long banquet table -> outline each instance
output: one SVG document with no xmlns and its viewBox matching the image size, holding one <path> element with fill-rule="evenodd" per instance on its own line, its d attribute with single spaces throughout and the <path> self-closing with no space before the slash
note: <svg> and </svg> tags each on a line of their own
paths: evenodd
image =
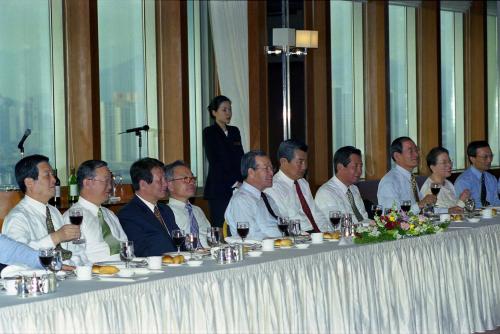
<svg viewBox="0 0 500 334">
<path fill-rule="evenodd" d="M 290 249 L 265 253 L 261 258 L 248 258 L 238 264 L 218 265 L 213 261 L 206 261 L 201 267 L 193 268 L 185 266 L 166 269 L 164 273 L 151 274 L 147 280 L 132 283 L 64 280 L 55 294 L 23 299 L 13 296 L 0 295 L 0 332 L 67 333 L 76 332 L 139 333 L 183 333 L 192 332 L 233 333 L 237 332 L 256 333 L 286 332 L 291 333 L 467 333 L 492 329 L 500 325 L 500 216 L 477 224 L 455 223 L 446 233 L 362 246 L 339 246 L 338 242 L 312 246 L 308 250 Z"/>
</svg>

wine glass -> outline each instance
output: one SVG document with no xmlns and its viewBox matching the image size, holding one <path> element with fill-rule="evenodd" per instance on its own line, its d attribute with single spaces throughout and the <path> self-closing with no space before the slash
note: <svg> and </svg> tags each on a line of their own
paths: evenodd
<svg viewBox="0 0 500 334">
<path fill-rule="evenodd" d="M 411 207 L 411 201 L 409 200 L 403 200 L 401 203 L 401 211 L 402 211 L 407 214 L 410 211 Z"/>
<path fill-rule="evenodd" d="M 382 205 L 378 204 L 373 204 L 371 207 L 372 213 L 373 211 L 374 216 L 376 216 L 380 217 L 383 213 L 383 209 Z"/>
<path fill-rule="evenodd" d="M 467 213 L 468 213 L 468 217 L 471 218 L 475 209 L 475 203 L 473 199 L 471 197 L 464 202 L 465 206 L 466 207 L 464 207 Z"/>
<path fill-rule="evenodd" d="M 340 211 L 330 211 L 329 213 L 329 217 L 330 223 L 331 223 L 334 230 L 335 231 L 338 227 L 340 223 L 341 215 Z"/>
<path fill-rule="evenodd" d="M 177 229 L 172 231 L 172 239 L 174 244 L 177 248 L 177 255 L 180 255 L 180 248 L 183 243 L 184 243 L 186 235 L 185 234 L 183 230 Z"/>
<path fill-rule="evenodd" d="M 81 226 L 81 225 L 83 221 L 83 212 L 81 208 L 77 207 L 71 207 L 69 210 L 69 217 L 71 224 L 79 226 Z M 85 239 L 84 239 L 80 237 L 72 241 L 73 244 L 81 244 L 85 243 Z"/>
<path fill-rule="evenodd" d="M 207 242 L 210 247 L 216 247 L 220 245 L 220 235 L 221 237 L 220 228 L 218 227 L 211 227 L 207 228 Z"/>
<path fill-rule="evenodd" d="M 244 244 L 244 241 L 247 236 L 249 232 L 249 226 L 248 222 L 237 222 L 237 232 L 239 236 L 240 236 L 242 240 L 242 244 Z"/>
<path fill-rule="evenodd" d="M 54 249 L 50 248 L 48 249 L 40 249 L 38 254 L 40 262 L 47 272 L 47 271 L 50 267 L 53 260 L 54 254 Z"/>
<path fill-rule="evenodd" d="M 352 215 L 349 213 L 343 213 L 341 217 L 341 236 L 347 238 L 351 236 L 352 232 Z"/>
<path fill-rule="evenodd" d="M 122 184 L 123 178 L 120 173 L 112 173 L 113 186 L 112 189 L 113 193 L 112 194 L 113 197 L 116 197 L 116 191 L 118 187 Z"/>
<path fill-rule="evenodd" d="M 53 253 L 53 258 L 50 264 L 49 269 L 55 274 L 62 269 L 63 264 L 62 257 L 62 252 L 59 250 L 54 250 Z"/>
<path fill-rule="evenodd" d="M 301 234 L 301 229 L 300 220 L 296 219 L 297 220 L 293 220 L 293 219 L 289 221 L 288 229 L 289 233 L 293 238 L 294 243 L 296 243 L 296 237 L 300 236 Z"/>
<path fill-rule="evenodd" d="M 185 246 L 188 251 L 190 251 L 190 259 L 193 259 L 194 257 L 194 252 L 197 247 L 198 241 L 198 235 L 197 235 L 194 233 L 186 233 L 185 238 Z"/>
<path fill-rule="evenodd" d="M 431 191 L 433 195 L 437 196 L 439 193 L 441 188 L 441 184 L 437 183 L 431 183 L 430 188 Z"/>
<path fill-rule="evenodd" d="M 278 217 L 278 227 L 280 231 L 282 234 L 282 238 L 286 237 L 285 236 L 286 231 L 288 230 L 289 220 L 288 218 L 284 217 Z"/>
<path fill-rule="evenodd" d="M 129 263 L 134 257 L 134 245 L 133 241 L 121 241 L 120 244 L 120 256 L 121 260 L 125 262 L 126 266 L 126 268 L 129 268 Z"/>
</svg>

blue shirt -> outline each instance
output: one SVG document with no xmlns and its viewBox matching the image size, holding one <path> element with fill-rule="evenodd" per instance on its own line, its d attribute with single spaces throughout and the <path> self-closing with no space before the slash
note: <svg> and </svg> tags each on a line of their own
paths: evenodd
<svg viewBox="0 0 500 334">
<path fill-rule="evenodd" d="M 411 173 L 407 170 L 398 165 L 397 165 L 389 171 L 381 180 L 378 187 L 377 197 L 378 199 L 378 204 L 383 206 L 385 208 L 391 208 L 395 203 L 398 209 L 400 206 L 402 200 L 411 200 L 412 205 L 410 210 L 416 214 L 418 214 L 420 210 L 417 202 L 414 197 L 411 184 Z M 419 191 L 419 201 L 422 197 Z"/>
<path fill-rule="evenodd" d="M 282 235 L 277 226 L 277 219 L 270 214 L 261 196 L 261 191 L 244 181 L 241 187 L 234 193 L 225 212 L 225 218 L 230 228 L 232 236 L 237 237 L 237 222 L 248 222 L 249 226 L 249 233 L 246 237 L 250 240 L 261 240 L 267 238 L 278 238 Z M 272 198 L 268 194 L 267 198 L 272 209 L 276 216 L 280 216 L 277 206 Z"/>
<path fill-rule="evenodd" d="M 39 259 L 38 252 L 25 244 L 15 241 L 0 233 L 0 263 L 11 265 L 25 265 L 31 268 L 43 268 L 40 263 Z"/>
<path fill-rule="evenodd" d="M 471 194 L 471 198 L 475 201 L 476 208 L 482 207 L 480 197 L 481 199 L 481 172 L 473 166 L 468 167 L 461 175 L 460 174 L 454 183 L 455 191 L 458 198 L 465 189 L 469 189 Z M 498 186 L 496 178 L 491 174 L 487 172 L 483 172 L 485 176 L 485 184 L 487 193 L 486 200 L 492 205 L 500 205 L 500 201 L 498 195 Z"/>
</svg>

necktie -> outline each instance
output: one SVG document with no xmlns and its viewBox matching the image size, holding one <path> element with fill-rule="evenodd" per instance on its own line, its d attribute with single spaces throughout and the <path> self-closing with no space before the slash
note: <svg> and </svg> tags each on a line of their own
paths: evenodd
<svg viewBox="0 0 500 334">
<path fill-rule="evenodd" d="M 416 179 L 414 174 L 411 174 L 411 185 L 413 193 L 415 200 L 415 202 L 419 203 L 419 197 L 417 184 Z"/>
<path fill-rule="evenodd" d="M 297 180 L 294 181 L 294 182 L 297 194 L 299 198 L 300 203 L 303 210 L 310 222 L 313 228 L 314 232 L 320 232 L 320 231 L 315 221 L 311 211 L 306 201 L 302 192 L 299 184 Z"/>
<path fill-rule="evenodd" d="M 261 192 L 261 196 L 268 211 L 271 216 L 276 219 L 278 218 L 276 214 L 274 212 L 271 206 L 270 205 L 269 201 L 266 194 L 263 192 Z"/>
<path fill-rule="evenodd" d="M 361 222 L 363 219 L 363 217 L 359 211 L 355 203 L 353 195 L 349 187 L 347 190 L 347 196 L 352 209 L 355 216 L 358 222 Z"/>
<path fill-rule="evenodd" d="M 195 216 L 194 217 L 192 205 L 188 202 L 185 207 L 187 208 L 190 224 L 190 230 L 191 234 L 198 236 L 196 248 L 202 247 L 201 246 L 199 238 L 199 226 Z"/>
<path fill-rule="evenodd" d="M 100 208 L 99 207 L 97 216 L 101 227 L 102 235 L 104 240 L 108 245 L 110 249 L 110 255 L 118 254 L 120 251 L 120 241 L 118 240 L 112 235 L 111 230 L 109 226 L 103 217 L 102 208 Z"/>
<path fill-rule="evenodd" d="M 171 237 L 170 231 L 168 229 L 166 224 L 163 219 L 159 210 L 158 206 L 155 206 L 154 209 L 154 214 L 162 226 L 166 231 L 169 236 Z"/>
<path fill-rule="evenodd" d="M 46 222 L 47 230 L 49 234 L 54 233 L 55 231 L 54 227 L 49 208 L 50 207 L 46 206 Z M 63 258 L 63 260 L 67 260 L 71 259 L 72 255 L 72 252 L 68 250 L 62 248 L 62 247 L 59 243 L 55 248 L 56 250 L 60 250 Z"/>
<path fill-rule="evenodd" d="M 481 175 L 481 205 L 484 207 L 489 205 L 489 203 L 486 198 L 487 196 L 487 194 L 485 182 L 485 177 L 483 172 Z"/>
</svg>

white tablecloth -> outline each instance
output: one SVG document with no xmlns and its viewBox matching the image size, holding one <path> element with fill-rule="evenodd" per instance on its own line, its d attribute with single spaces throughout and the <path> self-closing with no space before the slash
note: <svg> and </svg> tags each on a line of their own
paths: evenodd
<svg viewBox="0 0 500 334">
<path fill-rule="evenodd" d="M 342 247 L 335 243 L 312 245 L 308 250 L 289 249 L 266 253 L 260 258 L 249 258 L 239 264 L 220 266 L 209 260 L 200 268 L 180 267 L 168 268 L 165 273 L 150 275 L 148 280 L 134 283 L 65 280 L 56 294 L 23 299 L 13 296 L 0 295 L 0 332 L 69 333 L 73 332 L 146 333 L 228 332 L 267 333 L 275 332 L 308 333 L 465 333 L 495 328 L 500 325 L 500 219 L 495 219 L 471 229 L 453 229 L 441 234 L 372 245 Z M 461 227 L 473 226 L 464 223 L 454 225 Z"/>
</svg>

